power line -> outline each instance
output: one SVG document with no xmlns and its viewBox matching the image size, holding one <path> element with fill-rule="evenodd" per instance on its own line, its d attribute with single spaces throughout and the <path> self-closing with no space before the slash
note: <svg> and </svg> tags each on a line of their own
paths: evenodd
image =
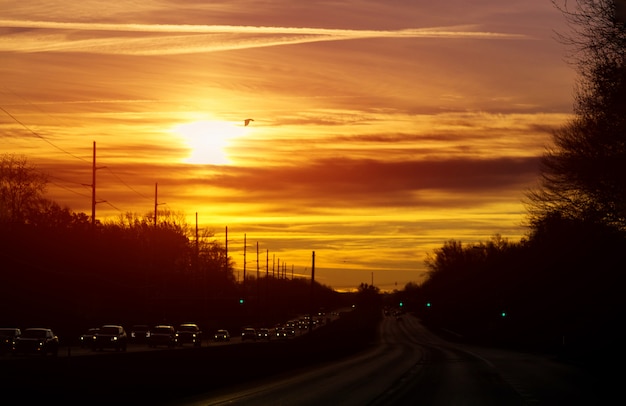
<svg viewBox="0 0 626 406">
<path fill-rule="evenodd" d="M 98 202 L 101 203 L 105 203 L 115 209 L 120 212 L 124 212 L 123 211 L 111 203 L 105 200 L 103 201 Z"/>
<path fill-rule="evenodd" d="M 72 153 L 60 147 L 52 142 L 42 135 L 38 133 L 32 129 L 0 105 L 0 108 L 4 113 L 21 126 L 33 135 L 39 138 L 47 143 L 53 147 L 66 154 L 83 162 L 88 162 L 87 160 Z M 103 167 L 108 169 L 109 173 L 115 177 L 119 182 L 135 193 L 139 196 L 145 199 L 149 199 L 148 197 L 138 191 L 123 180 L 114 172 L 108 167 Z M 55 183 L 55 185 L 72 192 L 80 195 L 80 193 L 73 191 L 68 188 L 59 185 Z M 110 203 L 107 203 L 112 207 L 121 212 L 121 210 L 115 206 Z M 85 184 L 75 182 L 69 182 L 83 185 Z M 26 102 L 32 105 L 33 104 L 26 100 Z"/>
<path fill-rule="evenodd" d="M 145 199 L 149 200 L 150 198 L 141 193 L 132 187 L 124 181 L 108 167 L 105 167 L 116 179 L 132 191 L 134 192 L 141 197 Z"/>
<path fill-rule="evenodd" d="M 67 187 L 54 182 L 50 182 L 54 185 L 58 187 L 66 190 L 82 197 L 84 197 L 88 198 L 89 196 L 85 194 L 83 194 Z"/>
<path fill-rule="evenodd" d="M 73 154 L 66 150 L 56 145 L 43 136 L 39 134 L 30 128 L 6 110 L 0 105 L 0 110 L 1 110 L 16 122 L 19 124 L 32 134 L 41 139 L 50 145 L 59 150 L 71 156 L 84 162 L 89 162 L 83 158 Z"/>
</svg>

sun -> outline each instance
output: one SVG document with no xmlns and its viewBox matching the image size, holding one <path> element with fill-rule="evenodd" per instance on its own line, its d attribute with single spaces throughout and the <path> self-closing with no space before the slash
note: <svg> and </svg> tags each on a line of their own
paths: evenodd
<svg viewBox="0 0 626 406">
<path fill-rule="evenodd" d="M 192 164 L 201 164 L 226 165 L 231 163 L 228 157 L 227 150 L 232 145 L 232 140 L 245 134 L 245 130 L 242 124 L 238 125 L 231 122 L 221 121 L 196 121 L 192 122 L 176 125 L 172 131 L 180 137 L 189 151 L 189 155 L 185 158 L 184 162 Z"/>
</svg>

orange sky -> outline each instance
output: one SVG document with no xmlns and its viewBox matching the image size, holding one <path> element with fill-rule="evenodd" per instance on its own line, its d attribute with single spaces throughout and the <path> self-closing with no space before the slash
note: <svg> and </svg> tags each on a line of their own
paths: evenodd
<svg viewBox="0 0 626 406">
<path fill-rule="evenodd" d="M 339 290 L 371 282 L 385 290 L 424 280 L 424 256 L 451 238 L 467 243 L 486 240 L 496 233 L 515 241 L 524 233 L 524 191 L 537 182 L 538 160 L 554 128 L 566 122 L 571 112 L 574 71 L 565 61 L 566 48 L 555 39 L 555 31 L 567 32 L 562 15 L 546 0 L 503 2 L 498 0 L 433 2 L 426 0 L 308 2 L 278 1 L 111 1 L 103 9 L 101 1 L 0 0 L 0 153 L 22 154 L 52 178 L 46 196 L 75 211 L 91 211 L 91 173 L 93 141 L 97 146 L 97 197 L 97 216 L 103 222 L 126 212 L 145 214 L 154 210 L 154 193 L 157 182 L 159 207 L 183 213 L 193 225 L 197 212 L 200 228 L 212 230 L 220 241 L 229 229 L 229 253 L 243 270 L 243 239 L 247 236 L 247 269 L 256 271 L 256 243 L 259 247 L 263 271 L 267 252 L 297 274 L 309 274 L 312 250 L 316 252 L 316 280 Z M 255 119 L 245 128 L 245 118 Z"/>
</svg>

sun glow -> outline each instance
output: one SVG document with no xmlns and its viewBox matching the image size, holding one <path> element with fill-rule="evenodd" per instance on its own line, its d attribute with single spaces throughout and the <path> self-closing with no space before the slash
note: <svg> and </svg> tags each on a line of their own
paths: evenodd
<svg viewBox="0 0 626 406">
<path fill-rule="evenodd" d="M 192 164 L 201 164 L 224 165 L 231 163 L 227 153 L 228 148 L 232 146 L 232 140 L 245 134 L 245 130 L 242 124 L 238 125 L 231 122 L 219 121 L 197 121 L 178 125 L 173 128 L 173 132 L 181 137 L 186 146 L 189 150 L 189 155 L 185 158 L 184 162 Z"/>
</svg>

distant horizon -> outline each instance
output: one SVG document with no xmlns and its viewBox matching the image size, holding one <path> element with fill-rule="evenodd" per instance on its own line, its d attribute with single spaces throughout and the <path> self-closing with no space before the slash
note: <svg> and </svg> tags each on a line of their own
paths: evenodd
<svg viewBox="0 0 626 406">
<path fill-rule="evenodd" d="M 2 0 L 0 53 L 3 63 L 0 67 L 0 152 L 22 155 L 51 178 L 46 197 L 75 212 L 91 213 L 92 154 L 96 144 L 96 219 L 108 222 L 127 212 L 143 215 L 153 212 L 158 184 L 157 208 L 178 213 L 190 224 L 212 231 L 223 244 L 225 226 L 229 228 L 229 254 L 235 262 L 235 272 L 243 270 L 243 241 L 246 234 L 249 255 L 256 247 L 284 261 L 297 274 L 305 275 L 311 264 L 311 252 L 316 251 L 316 280 L 336 290 L 355 289 L 363 282 L 385 290 L 402 289 L 408 282 L 421 283 L 426 276 L 425 257 L 451 239 L 467 244 L 489 241 L 496 234 L 515 242 L 526 235 L 524 196 L 538 181 L 539 161 L 555 130 L 571 119 L 576 74 L 567 62 L 565 46 L 557 41 L 555 33 L 569 32 L 562 14 L 549 2 L 534 0 L 514 4 L 491 0 L 474 6 L 460 1 L 441 3 L 401 0 L 387 5 L 354 0 L 323 7 L 315 1 L 297 4 L 277 2 L 260 9 L 250 0 L 201 4 L 195 1 L 114 3 L 103 9 L 91 1 L 72 4 L 55 0 Z"/>
</svg>

